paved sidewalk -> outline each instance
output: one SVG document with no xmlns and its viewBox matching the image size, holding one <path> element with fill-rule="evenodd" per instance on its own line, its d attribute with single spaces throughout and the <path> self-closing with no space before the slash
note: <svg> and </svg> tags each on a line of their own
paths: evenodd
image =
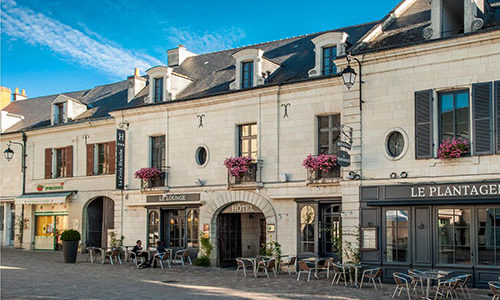
<svg viewBox="0 0 500 300">
<path fill-rule="evenodd" d="M 175 266 L 171 269 L 146 269 L 138 270 L 131 262 L 122 265 L 98 264 L 89 264 L 86 255 L 79 254 L 77 264 L 64 264 L 62 252 L 48 252 L 28 251 L 6 248 L 1 248 L 1 299 L 84 299 L 88 300 L 159 299 L 256 299 L 260 300 L 313 299 L 340 299 L 344 300 L 359 299 L 389 299 L 394 286 L 386 285 L 383 291 L 375 291 L 372 286 L 359 290 L 351 287 L 333 286 L 325 279 L 297 282 L 295 276 L 281 275 L 279 279 L 261 277 L 257 279 L 234 277 L 234 270 L 225 269 Z M 476 300 L 489 298 L 485 295 L 472 297 Z"/>
</svg>

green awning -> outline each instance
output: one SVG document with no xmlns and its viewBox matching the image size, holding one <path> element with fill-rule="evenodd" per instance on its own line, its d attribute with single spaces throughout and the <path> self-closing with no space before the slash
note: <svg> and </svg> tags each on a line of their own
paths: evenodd
<svg viewBox="0 0 500 300">
<path fill-rule="evenodd" d="M 23 194 L 16 199 L 21 201 L 21 204 L 25 204 L 29 205 L 34 204 L 63 204 L 67 202 L 72 194 L 77 193 L 74 191 L 66 191 L 62 192 L 38 193 Z"/>
</svg>

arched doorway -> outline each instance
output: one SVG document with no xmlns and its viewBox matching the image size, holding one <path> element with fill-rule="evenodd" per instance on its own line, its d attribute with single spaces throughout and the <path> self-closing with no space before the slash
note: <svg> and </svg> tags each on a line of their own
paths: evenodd
<svg viewBox="0 0 500 300">
<path fill-rule="evenodd" d="M 97 197 L 89 202 L 86 208 L 86 247 L 107 247 L 108 229 L 114 229 L 114 202 L 112 199 L 105 197 Z"/>
<path fill-rule="evenodd" d="M 259 254 L 260 244 L 262 242 L 273 240 L 277 240 L 278 230 L 276 213 L 269 200 L 257 193 L 244 191 L 230 191 L 219 195 L 215 200 L 212 205 L 207 205 L 207 209 L 200 219 L 200 224 L 209 224 L 211 243 L 213 247 L 212 258 L 213 263 L 221 266 L 234 264 L 235 262 L 232 257 L 238 254 L 233 252 L 227 258 L 221 258 L 223 248 L 230 249 L 229 245 L 237 243 L 241 240 L 239 252 L 243 255 L 250 252 Z M 256 244 L 253 247 L 250 243 L 250 249 L 244 243 L 246 239 L 245 235 L 246 226 L 245 221 L 251 222 L 256 229 L 253 232 Z M 254 212 L 238 212 L 230 213 L 225 210 L 232 210 L 232 204 L 253 205 Z M 262 241 L 260 233 L 261 228 L 265 232 L 262 236 Z M 238 216 L 226 216 L 219 217 L 222 215 L 240 215 Z M 242 235 L 239 239 L 237 236 L 238 232 Z M 241 207 L 235 207 L 236 210 L 245 208 Z M 219 230 L 220 226 L 226 227 Z M 226 241 L 220 241 L 220 239 L 226 239 Z M 272 228 L 270 231 L 265 227 Z M 242 232 L 242 224 L 244 228 Z M 230 241 L 235 240 L 236 242 Z"/>
</svg>

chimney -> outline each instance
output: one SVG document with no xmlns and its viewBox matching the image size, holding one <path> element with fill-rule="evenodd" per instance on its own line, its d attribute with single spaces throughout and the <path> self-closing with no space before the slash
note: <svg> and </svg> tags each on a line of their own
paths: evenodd
<svg viewBox="0 0 500 300">
<path fill-rule="evenodd" d="M 195 56 L 196 56 L 196 54 L 189 51 L 182 45 L 178 45 L 178 47 L 167 51 L 168 59 L 168 67 L 173 67 L 181 65 L 184 60 L 190 57 Z"/>
<path fill-rule="evenodd" d="M 24 89 L 22 89 L 22 93 L 19 93 L 19 88 L 16 87 L 13 96 L 13 101 L 17 101 L 29 99 L 28 98 L 26 94 Z"/>
<path fill-rule="evenodd" d="M 128 84 L 128 89 L 127 102 L 129 102 L 133 100 L 137 95 L 146 85 L 146 79 L 140 76 L 139 69 L 135 67 L 134 75 L 127 78 Z"/>
</svg>

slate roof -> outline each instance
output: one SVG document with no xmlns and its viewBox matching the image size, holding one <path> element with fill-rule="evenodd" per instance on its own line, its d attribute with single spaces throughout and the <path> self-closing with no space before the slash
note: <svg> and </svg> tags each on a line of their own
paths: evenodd
<svg viewBox="0 0 500 300">
<path fill-rule="evenodd" d="M 361 44 L 354 46 L 354 54 L 359 53 L 377 51 L 385 49 L 413 45 L 426 42 L 435 41 L 425 39 L 422 34 L 423 29 L 427 27 L 431 24 L 431 1 L 427 0 L 418 0 L 398 17 L 387 23 L 383 28 L 383 32 L 367 44 Z M 500 29 L 500 0 L 489 0 L 489 3 L 493 10 L 493 14 L 479 32 L 491 29 L 497 27 Z M 390 18 L 391 12 L 381 22 L 381 23 Z M 462 33 L 452 37 L 463 35 Z"/>
</svg>

